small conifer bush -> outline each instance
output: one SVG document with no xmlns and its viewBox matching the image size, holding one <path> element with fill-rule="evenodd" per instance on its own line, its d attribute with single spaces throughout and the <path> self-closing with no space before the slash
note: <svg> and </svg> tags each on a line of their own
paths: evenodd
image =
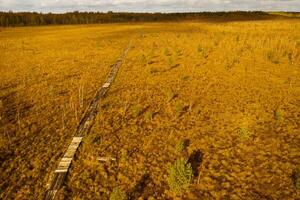
<svg viewBox="0 0 300 200">
<path fill-rule="evenodd" d="M 177 194 L 181 194 L 183 191 L 188 189 L 192 181 L 193 175 L 193 171 L 190 163 L 188 163 L 186 159 L 181 158 L 177 160 L 176 160 L 174 164 L 169 168 L 169 175 L 167 180 L 169 185 L 170 189 Z"/>
</svg>

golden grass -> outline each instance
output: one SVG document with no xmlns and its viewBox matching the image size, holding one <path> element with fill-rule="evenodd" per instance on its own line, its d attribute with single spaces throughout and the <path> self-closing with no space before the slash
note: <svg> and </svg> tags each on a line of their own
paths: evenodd
<svg viewBox="0 0 300 200">
<path fill-rule="evenodd" d="M 183 194 L 183 199 L 259 199 L 263 198 L 294 199 L 300 195 L 293 183 L 291 176 L 300 166 L 299 104 L 300 98 L 300 20 L 282 20 L 276 21 L 216 23 L 156 23 L 112 25 L 43 27 L 2 29 L 0 33 L 1 111 L 1 198 L 41 198 L 44 193 L 49 177 L 70 141 L 81 115 L 97 89 L 103 82 L 111 64 L 115 62 L 129 41 L 133 39 L 132 47 L 112 87 L 102 102 L 91 132 L 84 138 L 81 150 L 71 168 L 65 191 L 58 194 L 62 197 L 66 196 L 71 199 L 91 198 L 96 199 L 108 199 L 113 188 L 118 187 L 134 199 L 166 199 L 175 197 L 167 183 L 168 168 L 179 157 L 189 157 L 196 175 L 189 190 Z M 184 140 L 190 141 L 186 150 L 179 156 L 175 145 Z M 118 162 L 98 163 L 97 156 L 117 157 Z M 203 155 L 202 162 L 193 163 L 198 156 Z"/>
</svg>

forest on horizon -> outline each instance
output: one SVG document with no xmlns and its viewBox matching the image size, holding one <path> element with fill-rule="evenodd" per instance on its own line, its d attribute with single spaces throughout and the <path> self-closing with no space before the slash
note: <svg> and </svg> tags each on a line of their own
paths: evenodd
<svg viewBox="0 0 300 200">
<path fill-rule="evenodd" d="M 78 24 L 112 23 L 133 22 L 148 22 L 167 21 L 190 20 L 196 20 L 200 19 L 211 20 L 257 20 L 272 19 L 275 17 L 279 17 L 277 14 L 260 11 L 244 11 L 222 12 L 202 12 L 180 13 L 138 13 L 114 12 L 110 11 L 106 13 L 100 12 L 81 12 L 77 11 L 57 14 L 58 13 L 49 13 L 27 12 L 14 12 L 11 11 L 7 12 L 0 12 L 0 26 L 4 27 L 17 26 L 25 26 L 48 25 Z M 300 13 L 287 13 L 289 17 L 298 16 Z M 285 13 L 280 15 L 282 17 L 287 16 Z"/>
</svg>

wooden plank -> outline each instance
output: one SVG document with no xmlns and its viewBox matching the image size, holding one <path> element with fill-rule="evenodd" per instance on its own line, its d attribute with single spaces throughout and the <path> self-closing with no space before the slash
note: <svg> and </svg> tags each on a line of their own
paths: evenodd
<svg viewBox="0 0 300 200">
<path fill-rule="evenodd" d="M 57 173 L 61 173 L 68 172 L 68 169 L 57 169 L 53 172 Z"/>
<path fill-rule="evenodd" d="M 66 166 L 70 165 L 71 161 L 72 160 L 68 161 L 60 161 L 59 166 L 58 167 L 62 166 Z"/>
<path fill-rule="evenodd" d="M 69 163 L 60 163 L 58 167 L 56 168 L 60 170 L 67 169 L 68 169 L 71 163 L 72 162 L 67 162 Z"/>
<path fill-rule="evenodd" d="M 79 143 L 81 142 L 83 137 L 73 137 L 72 144 L 73 142 L 76 143 L 74 142 Z"/>
<path fill-rule="evenodd" d="M 64 157 L 60 160 L 66 162 L 71 162 L 72 160 L 72 158 L 71 158 Z"/>
<path fill-rule="evenodd" d="M 77 144 L 71 144 L 68 146 L 68 150 L 74 150 L 75 148 L 75 150 L 80 146 Z"/>
<path fill-rule="evenodd" d="M 107 82 L 101 87 L 106 88 L 107 88 L 111 85 L 109 84 L 111 83 Z"/>
<path fill-rule="evenodd" d="M 75 153 L 75 151 L 67 151 L 64 155 L 64 157 L 70 158 L 74 158 L 73 157 Z"/>
</svg>

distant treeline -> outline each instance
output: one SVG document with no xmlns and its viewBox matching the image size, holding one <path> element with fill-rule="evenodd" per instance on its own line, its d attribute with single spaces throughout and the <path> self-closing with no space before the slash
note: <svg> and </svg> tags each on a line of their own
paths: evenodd
<svg viewBox="0 0 300 200">
<path fill-rule="evenodd" d="M 135 22 L 143 22 L 168 21 L 181 20 L 204 19 L 236 19 L 240 20 L 255 19 L 265 19 L 271 16 L 267 13 L 258 11 L 254 12 L 244 12 L 240 11 L 232 12 L 212 12 L 178 13 L 119 13 L 109 12 L 105 13 L 97 12 L 80 12 L 76 11 L 72 12 L 60 14 L 49 13 L 25 12 L 0 12 L 0 25 L 5 27 L 10 26 L 26 26 L 58 24 L 83 24 L 106 23 Z"/>
</svg>

